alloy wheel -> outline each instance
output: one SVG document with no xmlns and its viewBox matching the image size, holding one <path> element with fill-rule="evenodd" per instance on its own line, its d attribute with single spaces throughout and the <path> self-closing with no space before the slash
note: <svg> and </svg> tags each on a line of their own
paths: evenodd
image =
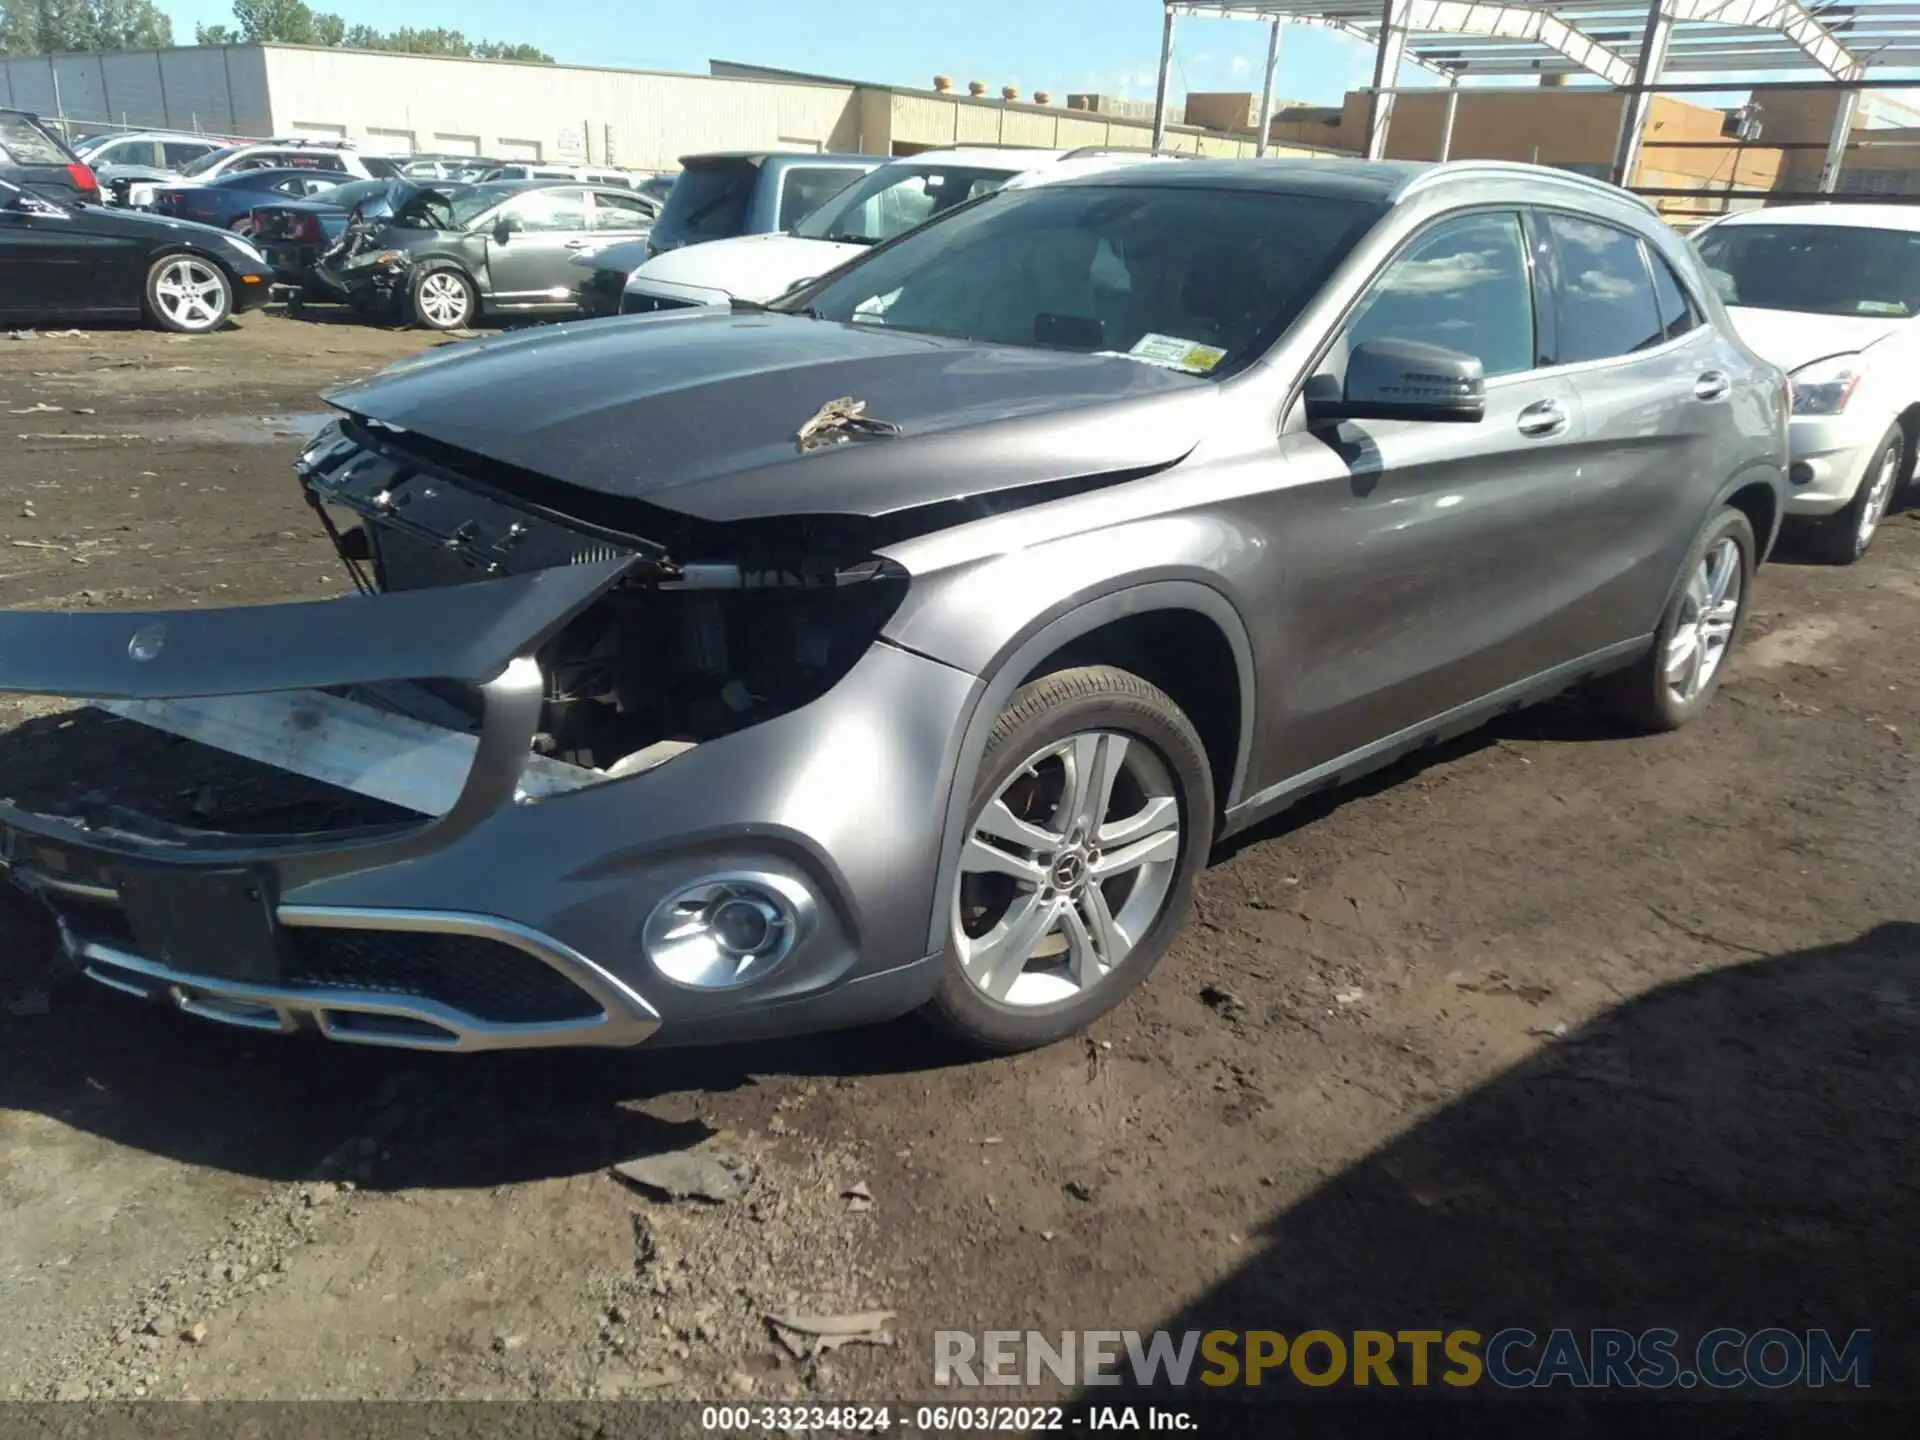
<svg viewBox="0 0 1920 1440">
<path fill-rule="evenodd" d="M 1904 457 L 1902 445 L 1896 441 L 1886 447 L 1870 481 L 1870 487 L 1857 524 L 1854 539 L 1855 555 L 1865 553 L 1887 512 L 1898 483 Z"/>
<path fill-rule="evenodd" d="M 974 818 L 961 858 L 953 919 L 954 944 L 968 981 L 989 998 L 1010 1008 L 1045 1006 L 1076 998 L 1114 973 L 1162 913 L 1171 893 L 1181 848 L 1182 806 L 1170 768 L 1148 743 L 1109 731 L 1085 731 L 1049 745 L 1027 758 Z"/>
<path fill-rule="evenodd" d="M 426 275 L 419 284 L 416 301 L 420 313 L 436 328 L 456 328 L 465 322 L 469 305 L 469 296 L 464 281 L 450 272 L 442 271 Z"/>
<path fill-rule="evenodd" d="M 224 283 L 209 263 L 187 257 L 182 257 L 165 264 L 155 281 L 154 290 L 156 303 L 168 320 L 182 330 L 203 330 L 211 328 L 224 317 Z"/>
<path fill-rule="evenodd" d="M 1740 612 L 1743 562 L 1740 546 L 1732 537 L 1723 537 L 1709 548 L 1696 567 L 1681 598 L 1681 611 L 1666 649 L 1665 680 L 1674 699 L 1683 705 L 1694 701 L 1713 680 L 1725 656 Z"/>
</svg>

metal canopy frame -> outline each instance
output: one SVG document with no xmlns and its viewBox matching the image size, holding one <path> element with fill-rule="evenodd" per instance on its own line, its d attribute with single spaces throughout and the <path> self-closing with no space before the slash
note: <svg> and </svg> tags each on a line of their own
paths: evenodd
<svg viewBox="0 0 1920 1440">
<path fill-rule="evenodd" d="M 1833 192 L 1868 68 L 1878 83 L 1886 70 L 1920 69 L 1920 0 L 1526 0 L 1162 0 L 1165 12 L 1154 138 L 1156 150 L 1164 144 L 1166 97 L 1177 17 L 1192 16 L 1257 21 L 1271 25 L 1267 97 L 1263 99 L 1261 149 L 1265 148 L 1272 65 L 1283 24 L 1338 29 L 1373 46 L 1375 53 L 1367 158 L 1384 155 L 1401 64 L 1409 61 L 1454 88 L 1463 77 L 1589 74 L 1631 97 L 1623 112 L 1614 165 L 1615 183 L 1624 183 L 1637 168 L 1648 107 L 1665 74 L 1809 73 L 1843 94 L 1820 180 L 1821 191 Z"/>
</svg>

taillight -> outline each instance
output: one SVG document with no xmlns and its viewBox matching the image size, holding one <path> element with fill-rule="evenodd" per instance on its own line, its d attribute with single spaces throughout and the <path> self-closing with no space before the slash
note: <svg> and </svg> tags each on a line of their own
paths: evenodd
<svg viewBox="0 0 1920 1440">
<path fill-rule="evenodd" d="M 292 239 L 318 242 L 322 237 L 322 228 L 317 218 L 310 216 L 299 216 L 292 219 Z"/>
<path fill-rule="evenodd" d="M 77 161 L 67 165 L 66 170 L 74 187 L 78 190 L 85 192 L 89 191 L 98 194 L 99 184 L 94 172 L 85 164 Z"/>
</svg>

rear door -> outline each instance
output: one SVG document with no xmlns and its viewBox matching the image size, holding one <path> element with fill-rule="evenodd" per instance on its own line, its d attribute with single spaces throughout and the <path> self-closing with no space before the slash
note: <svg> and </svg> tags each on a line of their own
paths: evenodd
<svg viewBox="0 0 1920 1440">
<path fill-rule="evenodd" d="M 1356 421 L 1310 431 L 1299 414 L 1290 416 L 1278 454 L 1298 559 L 1289 578 L 1288 634 L 1281 639 L 1295 666 L 1279 734 L 1268 732 L 1267 749 L 1278 769 L 1295 775 L 1467 705 L 1575 658 L 1556 619 L 1573 597 L 1562 577 L 1579 474 L 1583 420 L 1573 383 L 1542 366 L 1528 238 L 1517 209 L 1492 209 L 1442 217 L 1414 235 L 1372 281 L 1313 382 L 1343 384 L 1346 353 L 1359 342 L 1390 338 L 1421 341 L 1479 357 L 1487 375 L 1485 416 L 1478 424 Z"/>
<path fill-rule="evenodd" d="M 1565 582 L 1581 603 L 1565 612 L 1564 643 L 1597 648 L 1653 631 L 1681 561 L 1700 522 L 1705 493 L 1734 472 L 1747 447 L 1733 408 L 1736 375 L 1746 363 L 1724 353 L 1722 342 L 1671 268 L 1635 233 L 1590 217 L 1558 211 L 1537 211 L 1532 218 L 1543 241 L 1543 268 L 1554 303 L 1552 357 L 1579 395 L 1587 424 L 1564 558 Z"/>
<path fill-rule="evenodd" d="M 533 190 L 516 196 L 495 212 L 495 227 L 485 238 L 493 302 L 507 307 L 544 307 L 571 303 L 578 281 L 578 270 L 569 262 L 595 244 L 588 193 L 584 188 L 558 187 Z"/>
</svg>

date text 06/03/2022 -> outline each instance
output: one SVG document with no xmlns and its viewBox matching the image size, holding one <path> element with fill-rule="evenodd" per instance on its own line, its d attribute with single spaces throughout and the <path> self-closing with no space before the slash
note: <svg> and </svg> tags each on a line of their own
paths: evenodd
<svg viewBox="0 0 1920 1440">
<path fill-rule="evenodd" d="M 1026 1435 L 1073 1430 L 1089 1432 L 1132 1431 L 1172 1434 L 1198 1431 L 1200 1423 L 1190 1412 L 1157 1404 L 1090 1406 L 1071 1415 L 1062 1405 L 960 1405 L 712 1405 L 701 1408 L 701 1427 L 717 1433 L 803 1433 L 812 1432 L 881 1434 L 893 1431 L 964 1435 L 1003 1433 Z"/>
</svg>

